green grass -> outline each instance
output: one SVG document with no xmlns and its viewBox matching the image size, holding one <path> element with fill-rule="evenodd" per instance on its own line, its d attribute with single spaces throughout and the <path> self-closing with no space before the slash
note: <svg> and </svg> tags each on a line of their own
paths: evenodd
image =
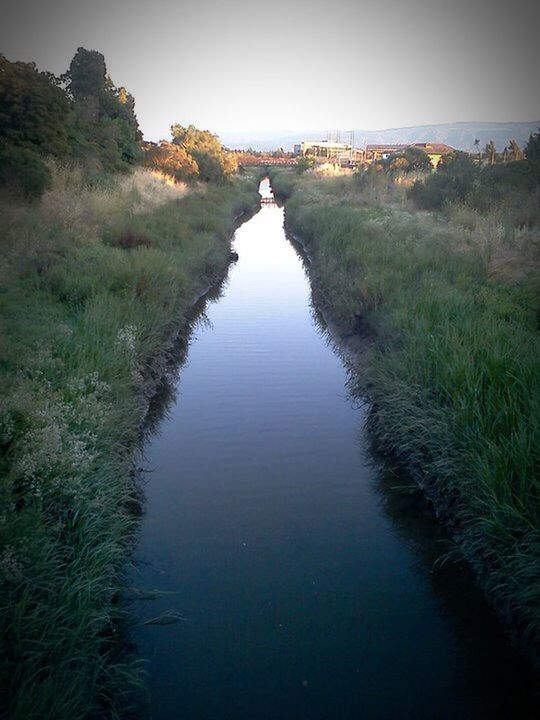
<svg viewBox="0 0 540 720">
<path fill-rule="evenodd" d="M 111 714 L 125 703 L 125 691 L 140 678 L 137 666 L 122 661 L 117 637 L 123 612 L 118 600 L 130 554 L 139 489 L 133 479 L 132 457 L 145 411 L 143 399 L 147 370 L 174 330 L 182 327 L 194 295 L 226 270 L 235 218 L 258 204 L 255 178 L 250 176 L 227 185 L 209 186 L 184 196 L 164 187 L 143 188 L 112 177 L 103 187 L 87 187 L 82 177 L 56 169 L 55 187 L 38 205 L 3 205 L 1 215 L 4 246 L 0 277 L 1 346 L 0 351 L 1 536 L 0 555 L 0 693 L 12 720 L 82 718 L 104 708 Z M 128 248 L 121 245 L 127 234 L 145 241 Z"/>
<path fill-rule="evenodd" d="M 376 341 L 366 366 L 356 374 L 356 391 L 370 398 L 372 428 L 381 446 L 402 460 L 432 499 L 440 515 L 451 527 L 488 598 L 531 650 L 540 639 L 540 481 L 537 473 L 540 457 L 540 345 L 538 333 L 538 237 L 521 231 L 484 234 L 490 219 L 478 215 L 469 229 L 448 219 L 388 206 L 367 205 L 356 181 L 341 178 L 330 180 L 302 179 L 285 207 L 288 228 L 305 242 L 312 258 L 311 278 L 318 299 L 347 332 L 353 332 L 360 321 Z M 525 271 L 510 283 L 497 264 L 498 274 L 493 271 L 494 258 L 516 258 L 516 252 Z"/>
</svg>

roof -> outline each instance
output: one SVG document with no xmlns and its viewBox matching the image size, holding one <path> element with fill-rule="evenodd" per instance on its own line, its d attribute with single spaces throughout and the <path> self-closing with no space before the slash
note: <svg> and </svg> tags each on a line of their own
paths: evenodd
<svg viewBox="0 0 540 720">
<path fill-rule="evenodd" d="M 302 141 L 302 145 L 318 146 L 341 147 L 349 147 L 349 143 L 335 142 L 331 141 L 324 139 L 326 140 L 312 140 Z"/>
<path fill-rule="evenodd" d="M 438 154 L 447 154 L 456 150 L 450 146 L 443 143 L 419 142 L 418 143 L 400 144 L 370 144 L 366 145 L 366 152 L 381 152 L 385 153 L 401 151 L 409 147 L 413 147 L 421 149 L 427 153 Z"/>
<path fill-rule="evenodd" d="M 425 142 L 423 143 L 414 143 L 413 146 L 423 149 L 426 153 L 441 154 L 447 154 L 456 151 L 453 147 L 443 143 L 435 143 Z"/>
<path fill-rule="evenodd" d="M 398 151 L 406 148 L 407 146 L 404 144 L 366 144 L 366 151 L 370 151 L 389 152 Z"/>
</svg>

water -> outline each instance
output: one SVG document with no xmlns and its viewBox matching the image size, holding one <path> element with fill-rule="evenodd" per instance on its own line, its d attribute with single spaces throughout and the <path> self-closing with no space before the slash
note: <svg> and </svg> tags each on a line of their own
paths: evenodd
<svg viewBox="0 0 540 720">
<path fill-rule="evenodd" d="M 310 305 L 310 285 L 299 256 L 284 234 L 282 209 L 268 205 L 237 231 L 234 246 L 239 256 L 220 299 L 208 305 L 205 319 L 195 327 L 176 395 L 145 450 L 147 470 L 146 503 L 133 582 L 138 588 L 168 593 L 133 605 L 140 622 L 133 635 L 140 655 L 148 659 L 150 703 L 139 715 L 156 720 L 314 720 L 532 717 L 531 688 L 524 669 L 500 635 L 500 631 L 464 568 L 432 570 L 442 537 L 428 512 L 390 487 L 395 484 L 370 457 L 367 438 L 361 427 L 366 409 L 354 407 L 346 395 L 346 371 Z M 173 611 L 183 618 L 172 625 L 142 625 L 142 621 Z M 265 181 L 260 192 L 270 193 Z"/>
</svg>

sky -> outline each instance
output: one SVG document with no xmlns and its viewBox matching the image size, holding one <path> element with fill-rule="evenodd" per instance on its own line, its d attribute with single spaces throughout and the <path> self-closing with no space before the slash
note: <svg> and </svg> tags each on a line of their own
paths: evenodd
<svg viewBox="0 0 540 720">
<path fill-rule="evenodd" d="M 540 1 L 534 0 L 275 0 L 54 0 L 0 0 L 0 51 L 10 60 L 35 61 L 40 69 L 64 73 L 78 46 L 103 52 L 113 83 L 124 86 L 134 95 L 140 125 L 147 139 L 167 138 L 171 123 L 192 124 L 221 133 L 258 131 L 362 128 L 366 130 L 457 121 L 528 121 L 540 119 L 539 56 Z"/>
</svg>

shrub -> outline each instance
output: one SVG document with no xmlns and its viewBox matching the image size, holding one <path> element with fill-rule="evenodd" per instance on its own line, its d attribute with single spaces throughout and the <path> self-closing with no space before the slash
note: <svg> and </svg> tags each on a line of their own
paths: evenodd
<svg viewBox="0 0 540 720">
<path fill-rule="evenodd" d="M 51 183 L 51 172 L 41 157 L 36 153 L 28 149 L 20 147 L 5 146 L 0 146 L 0 187 L 4 188 L 9 192 L 30 199 L 39 198 Z"/>
<path fill-rule="evenodd" d="M 499 165 L 492 165 L 481 167 L 475 165 L 469 157 L 462 153 L 454 153 L 443 158 L 436 172 L 424 180 L 415 182 L 409 192 L 409 196 L 420 208 L 430 210 L 439 210 L 451 204 L 465 204 L 480 211 L 501 210 L 515 218 L 516 223 L 536 224 L 539 220 L 538 212 L 532 214 L 528 211 L 524 213 L 516 212 L 521 205 L 529 207 L 534 204 L 534 196 L 540 188 L 540 164 L 526 160 L 521 160 Z M 532 198 L 533 203 L 527 202 Z"/>
<path fill-rule="evenodd" d="M 525 155 L 528 160 L 534 162 L 540 162 L 540 129 L 535 133 L 530 135 L 529 139 L 525 147 Z"/>
<path fill-rule="evenodd" d="M 173 178 L 177 181 L 184 181 L 188 182 L 197 179 L 199 172 L 199 166 L 192 156 L 182 147 L 166 141 L 162 141 L 157 145 L 146 145 L 144 164 L 153 169 L 163 173 Z"/>
<path fill-rule="evenodd" d="M 394 173 L 403 173 L 407 174 L 417 172 L 427 172 L 432 170 L 432 165 L 429 156 L 422 149 L 415 147 L 408 147 L 401 152 L 393 153 L 389 158 L 381 161 L 382 168 Z"/>
</svg>

